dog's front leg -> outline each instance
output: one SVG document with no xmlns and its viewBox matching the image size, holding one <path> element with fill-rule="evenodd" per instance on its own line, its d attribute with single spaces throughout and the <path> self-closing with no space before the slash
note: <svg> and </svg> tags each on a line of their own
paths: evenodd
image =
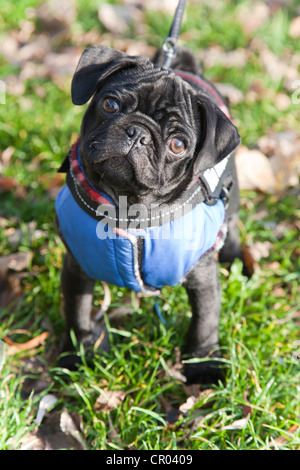
<svg viewBox="0 0 300 470">
<path fill-rule="evenodd" d="M 197 265 L 194 268 L 186 277 L 183 284 L 186 289 L 192 309 L 192 318 L 187 335 L 184 353 L 190 358 L 202 358 L 209 356 L 213 358 L 220 357 L 219 346 L 219 336 L 220 292 L 218 265 L 216 260 L 211 255 L 211 257 Z M 213 360 L 207 360 L 207 361 L 195 363 L 186 363 L 184 371 L 188 384 L 193 383 L 207 384 L 216 383 L 223 378 L 223 373 L 220 368 L 220 364 Z"/>
<path fill-rule="evenodd" d="M 91 318 L 91 311 L 95 281 L 87 276 L 70 253 L 67 252 L 64 258 L 61 280 L 61 284 L 64 301 L 64 306 L 66 325 L 66 336 L 62 351 L 72 351 L 74 348 L 71 340 L 70 331 L 74 331 L 77 341 L 85 344 L 92 343 L 92 338 L 93 326 Z"/>
</svg>

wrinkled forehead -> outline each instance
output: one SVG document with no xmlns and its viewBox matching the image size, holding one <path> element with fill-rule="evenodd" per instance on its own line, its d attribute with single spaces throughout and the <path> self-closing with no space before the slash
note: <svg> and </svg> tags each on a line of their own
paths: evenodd
<svg viewBox="0 0 300 470">
<path fill-rule="evenodd" d="M 123 69 L 116 72 L 100 87 L 104 89 L 108 88 L 118 93 L 129 94 L 133 93 L 141 96 L 151 104 L 157 103 L 160 99 L 165 103 L 182 104 L 186 101 L 190 101 L 191 97 L 194 93 L 193 88 L 179 76 L 173 72 L 156 66 L 149 62 L 145 64 Z"/>
</svg>

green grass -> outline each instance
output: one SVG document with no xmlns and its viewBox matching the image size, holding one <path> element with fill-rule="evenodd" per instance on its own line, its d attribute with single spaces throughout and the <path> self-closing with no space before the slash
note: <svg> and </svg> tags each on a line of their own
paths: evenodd
<svg viewBox="0 0 300 470">
<path fill-rule="evenodd" d="M 78 133 L 83 110 L 72 105 L 70 98 L 70 76 L 61 87 L 46 77 L 27 79 L 24 96 L 6 94 L 6 105 L 0 105 L 0 145 L 2 151 L 12 145 L 15 149 L 11 163 L 3 172 L 6 177 L 14 178 L 26 192 L 26 197 L 20 198 L 13 192 L 2 193 L 0 216 L 7 220 L 7 228 L 0 231 L 1 255 L 22 251 L 33 251 L 33 258 L 22 280 L 23 297 L 12 311 L 1 309 L 0 341 L 7 335 L 15 341 L 24 342 L 30 339 L 26 334 L 11 334 L 12 330 L 24 329 L 34 337 L 46 330 L 51 332 L 45 346 L 7 357 L 1 372 L 0 389 L 0 449 L 19 448 L 21 442 L 34 428 L 39 399 L 47 392 L 23 394 L 22 390 L 26 376 L 50 378 L 48 390 L 59 398 L 53 413 L 60 413 L 64 409 L 78 414 L 82 419 L 86 446 L 90 449 L 241 449 L 246 450 L 277 448 L 282 437 L 281 449 L 298 449 L 300 444 L 299 425 L 299 391 L 300 366 L 293 356 L 299 336 L 299 276 L 299 195 L 295 189 L 287 189 L 278 196 L 243 191 L 241 201 L 241 236 L 244 243 L 271 242 L 270 256 L 259 261 L 258 268 L 250 280 L 242 275 L 240 263 L 235 262 L 229 274 L 226 266 L 221 266 L 222 302 L 220 336 L 227 373 L 226 384 L 213 387 L 207 396 L 201 396 L 187 415 L 181 414 L 175 424 L 169 424 L 166 404 L 176 409 L 187 400 L 188 394 L 181 382 L 171 377 L 168 372 L 176 357 L 176 348 L 181 348 L 190 317 L 190 312 L 185 291 L 180 287 L 163 289 L 161 305 L 166 324 L 162 324 L 155 313 L 153 299 L 143 298 L 138 308 L 121 321 L 107 321 L 112 347 L 111 353 L 96 357 L 92 365 L 84 363 L 79 373 L 57 368 L 54 359 L 47 361 L 52 349 L 57 348 L 64 330 L 59 285 L 60 271 L 64 249 L 55 229 L 54 204 L 47 190 L 51 178 L 68 150 L 73 136 Z M 269 130 L 278 131 L 289 128 L 299 129 L 300 107 L 292 104 L 286 111 L 279 111 L 272 100 L 276 92 L 289 93 L 282 82 L 276 82 L 263 71 L 258 52 L 254 52 L 242 69 L 217 64 L 206 73 L 210 79 L 233 84 L 245 93 L 254 80 L 260 81 L 270 92 L 252 103 L 242 102 L 232 108 L 232 112 L 245 144 L 252 147 Z M 206 3 L 189 5 L 182 31 L 188 46 L 195 51 L 219 44 L 227 51 L 250 47 L 251 37 L 245 34 L 235 14 L 238 2 L 223 1 L 218 11 Z M 288 28 L 296 8 L 291 4 L 290 9 L 278 10 L 254 34 L 279 57 L 286 49 L 300 54 L 299 44 L 288 36 Z M 0 37 L 19 27 L 28 7 L 34 7 L 38 2 L 21 0 L 15 4 L 4 2 L 0 15 Z M 147 37 L 139 38 L 159 47 L 167 33 L 171 19 L 169 15 L 147 11 Z M 73 27 L 76 32 L 97 28 L 100 34 L 104 32 L 97 20 L 95 2 L 85 3 L 84 10 L 78 1 L 79 14 Z M 97 397 L 106 390 L 125 392 L 124 400 L 112 411 L 99 411 L 95 405 Z M 128 303 L 128 291 L 112 287 L 113 308 Z M 9 64 L 0 56 L 1 77 L 19 72 L 18 64 Z M 247 403 L 252 410 L 242 429 L 232 430 L 225 427 L 241 419 Z M 7 229 L 23 229 L 23 237 L 15 246 L 10 243 Z M 33 220 L 37 221 L 37 228 L 43 231 L 41 238 L 31 239 L 27 223 Z M 41 362 L 41 371 L 29 368 L 28 362 L 35 357 Z M 99 284 L 95 301 L 98 306 L 103 296 L 103 288 Z M 45 98 L 39 98 L 37 87 L 43 87 Z M 267 211 L 264 218 L 257 217 L 258 211 Z"/>
</svg>

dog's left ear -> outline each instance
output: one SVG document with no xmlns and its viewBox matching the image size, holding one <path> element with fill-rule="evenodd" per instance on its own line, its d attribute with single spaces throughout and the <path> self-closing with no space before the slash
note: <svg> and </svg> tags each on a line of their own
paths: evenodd
<svg viewBox="0 0 300 470">
<path fill-rule="evenodd" d="M 194 162 L 194 174 L 198 174 L 198 173 L 214 166 L 237 148 L 240 143 L 240 136 L 237 129 L 221 110 L 213 103 L 204 97 L 198 98 L 198 108 L 200 116 L 200 126 L 202 126 L 202 133 L 199 150 Z"/>
<path fill-rule="evenodd" d="M 93 46 L 84 51 L 80 58 L 74 75 L 72 81 L 71 90 L 72 100 L 75 105 L 83 105 L 91 98 L 95 91 L 99 82 L 115 72 L 123 68 L 133 67 L 140 63 L 146 62 L 146 58 L 140 57 L 132 57 L 128 56 L 123 52 L 103 46 Z"/>
</svg>

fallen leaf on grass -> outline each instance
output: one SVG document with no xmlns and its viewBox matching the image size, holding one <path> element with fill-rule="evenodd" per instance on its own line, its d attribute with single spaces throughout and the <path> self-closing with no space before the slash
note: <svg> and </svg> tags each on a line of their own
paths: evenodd
<svg viewBox="0 0 300 470">
<path fill-rule="evenodd" d="M 146 4 L 148 9 L 154 9 L 152 10 L 162 11 L 167 13 L 174 12 L 178 4 L 178 0 L 147 0 Z M 126 4 L 128 0 L 125 0 Z"/>
<path fill-rule="evenodd" d="M 11 227 L 7 228 L 4 232 L 7 237 L 9 242 L 11 246 L 15 246 L 20 244 L 25 236 L 31 244 L 33 240 L 39 239 L 47 235 L 47 232 L 43 231 L 44 230 L 37 229 L 37 222 L 34 220 L 24 224 L 24 229 Z M 31 260 L 32 256 L 28 258 L 28 265 Z M 21 261 L 21 256 L 19 254 L 19 260 L 19 264 Z M 9 266 L 10 269 L 14 269 L 13 267 Z M 22 251 L 22 256 L 25 254 Z M 23 260 L 26 260 L 25 256 Z"/>
<path fill-rule="evenodd" d="M 248 418 L 246 417 L 234 421 L 229 425 L 227 425 L 220 429 L 223 430 L 240 430 L 244 429 L 248 422 Z"/>
<path fill-rule="evenodd" d="M 243 398 L 245 402 L 245 404 L 243 404 L 243 415 L 245 418 L 249 415 L 252 415 L 253 413 L 253 407 L 252 407 L 250 402 L 248 401 L 247 396 L 248 390 L 245 390 L 244 395 L 243 393 Z"/>
<path fill-rule="evenodd" d="M 2 275 L 0 270 L 0 308 L 7 309 L 13 309 L 21 297 L 23 292 L 21 285 L 22 273 L 14 273 Z"/>
<path fill-rule="evenodd" d="M 273 439 L 272 439 L 272 443 L 271 442 L 270 445 L 271 447 L 279 446 L 279 447 L 284 445 L 290 441 L 292 438 L 293 440 L 293 436 L 297 431 L 299 427 L 298 425 L 292 425 L 289 429 L 288 431 L 278 430 L 278 429 L 268 425 L 264 424 L 264 427 L 276 430 L 287 434 L 287 437 L 281 436 L 277 438 Z M 266 448 L 264 447 L 261 449 L 263 450 Z M 272 446 L 272 444 L 273 442 L 274 446 Z"/>
<path fill-rule="evenodd" d="M 115 391 L 103 390 L 100 395 L 97 399 L 95 403 L 95 410 L 98 411 L 102 411 L 106 412 L 112 410 L 116 408 L 121 404 L 124 399 L 126 395 L 125 392 L 121 391 Z"/>
<path fill-rule="evenodd" d="M 33 252 L 27 251 L 29 252 L 19 252 L 8 255 L 1 256 L 0 259 L 0 274 L 5 274 L 9 269 L 20 272 L 27 268 L 33 256 Z"/>
<path fill-rule="evenodd" d="M 255 31 L 269 18 L 271 11 L 270 7 L 261 1 L 256 1 L 250 4 L 241 5 L 237 8 L 236 12 L 236 16 L 240 23 L 245 34 L 250 35 Z"/>
<path fill-rule="evenodd" d="M 82 436 L 81 425 L 81 419 L 79 415 L 75 413 L 67 413 L 64 409 L 61 414 L 53 411 L 46 415 L 40 426 L 37 426 L 35 430 L 26 435 L 22 440 L 18 448 L 20 450 L 87 450 Z M 10 444 L 11 449 L 15 448 L 14 440 L 12 437 Z"/>
<path fill-rule="evenodd" d="M 62 431 L 63 432 L 68 435 L 70 435 L 78 442 L 79 446 L 82 450 L 85 450 L 86 448 L 84 441 L 82 437 L 81 432 L 82 425 L 81 418 L 79 415 L 75 414 L 69 414 L 67 411 L 63 410 L 61 415 L 60 418 L 60 427 Z"/>
<path fill-rule="evenodd" d="M 226 83 L 220 83 L 215 85 L 220 94 L 225 98 L 227 98 L 230 104 L 234 106 L 244 100 L 244 95 L 242 91 L 234 86 L 230 84 Z"/>
<path fill-rule="evenodd" d="M 37 436 L 35 431 L 31 431 L 22 439 L 20 445 L 17 449 L 20 450 L 45 450 L 45 445 L 42 439 L 41 438 Z M 9 448 L 14 450 L 15 448 L 14 443 L 12 438 L 9 443 Z"/>
<path fill-rule="evenodd" d="M 203 405 L 204 407 L 209 400 L 214 397 L 214 393 L 213 389 L 209 388 L 210 389 L 201 390 L 199 385 L 193 384 L 195 385 L 188 386 L 184 385 L 184 391 L 190 395 L 187 399 L 186 402 L 181 405 L 180 405 L 179 409 L 183 414 L 187 414 L 195 405 L 195 404 L 201 400 L 203 400 Z"/>
<path fill-rule="evenodd" d="M 297 16 L 291 21 L 289 31 L 289 36 L 294 39 L 296 39 L 300 37 L 300 16 Z"/>
<path fill-rule="evenodd" d="M 258 190 L 269 193 L 272 193 L 279 189 L 278 185 L 269 160 L 263 153 L 258 150 L 251 150 L 244 146 L 242 146 L 237 150 L 236 157 L 236 162 L 239 185 L 241 189 L 252 190 Z"/>
<path fill-rule="evenodd" d="M 180 405 L 179 409 L 183 414 L 187 414 L 194 406 L 196 403 L 198 399 L 194 396 L 189 396 L 184 404 Z"/>
<path fill-rule="evenodd" d="M 11 158 L 15 150 L 16 149 L 12 146 L 10 146 L 1 152 L 0 150 L 0 172 L 2 168 L 8 166 L 11 160 Z"/>
<path fill-rule="evenodd" d="M 284 80 L 284 86 L 287 90 L 291 91 L 294 83 L 299 77 L 298 70 L 296 66 L 295 67 L 291 60 L 286 58 L 282 59 L 280 58 L 268 48 L 268 47 L 261 43 L 259 48 L 260 60 L 261 65 L 265 72 L 272 78 L 273 82 L 279 82 L 280 80 Z"/>
<path fill-rule="evenodd" d="M 125 33 L 130 26 L 133 26 L 135 30 L 136 36 L 140 35 L 145 33 L 145 29 L 144 14 L 142 10 L 139 6 L 135 5 L 133 1 L 128 4 L 123 6 L 121 5 L 113 5 L 105 3 L 99 7 L 98 13 L 98 17 L 100 21 L 105 27 L 108 31 L 119 36 Z"/>
<path fill-rule="evenodd" d="M 76 19 L 76 2 L 73 0 L 49 0 L 46 2 L 42 2 L 35 11 L 35 15 L 39 21 L 40 24 L 42 24 L 43 30 L 48 32 L 52 34 L 56 34 L 63 31 L 67 30 L 73 24 Z"/>
<path fill-rule="evenodd" d="M 255 271 L 257 270 L 259 261 L 263 258 L 269 257 L 270 248 L 271 250 L 272 245 L 271 243 L 266 241 L 267 242 L 258 242 L 251 245 L 244 245 L 243 250 L 243 259 L 248 275 L 252 276 Z"/>
<path fill-rule="evenodd" d="M 219 65 L 219 64 L 227 68 L 236 67 L 242 69 L 247 63 L 249 59 L 249 51 L 242 48 L 238 48 L 232 51 L 225 51 L 224 47 L 217 45 L 213 45 L 200 51 L 199 52 L 199 59 L 204 69 L 208 70 L 214 66 Z"/>
<path fill-rule="evenodd" d="M 8 346 L 9 346 L 7 350 L 8 355 L 13 355 L 19 352 L 30 350 L 37 348 L 40 344 L 43 344 L 46 339 L 49 335 L 51 333 L 47 332 L 43 332 L 32 339 L 23 343 L 18 343 L 11 340 L 8 336 L 4 336 L 3 339 Z M 9 333 L 14 333 L 14 331 L 13 331 Z"/>
<path fill-rule="evenodd" d="M 0 193 L 9 192 L 13 190 L 17 187 L 18 183 L 14 178 L 10 177 L 5 177 L 1 175 L 0 176 Z"/>
<path fill-rule="evenodd" d="M 260 138 L 257 143 L 259 150 L 269 157 L 270 164 L 274 175 L 280 188 L 285 188 L 289 186 L 293 186 L 298 187 L 298 184 L 300 172 L 300 134 L 292 130 L 287 130 L 279 133 L 270 133 Z"/>
<path fill-rule="evenodd" d="M 22 295 L 21 280 L 26 274 L 21 272 L 27 267 L 30 262 L 32 258 L 33 254 L 32 252 L 19 252 L 13 254 L 7 255 L 0 257 L 0 307 L 3 308 L 13 307 Z M 10 272 L 10 270 L 17 271 L 15 272 Z"/>
</svg>

